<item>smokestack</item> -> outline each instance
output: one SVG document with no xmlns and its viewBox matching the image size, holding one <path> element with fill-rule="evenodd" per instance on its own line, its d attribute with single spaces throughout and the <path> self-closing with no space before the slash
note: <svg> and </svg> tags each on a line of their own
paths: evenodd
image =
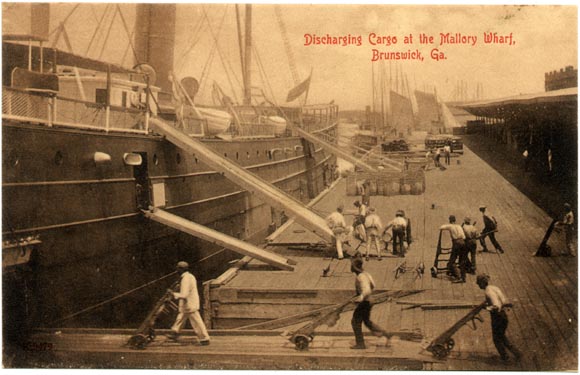
<svg viewBox="0 0 580 375">
<path fill-rule="evenodd" d="M 137 4 L 135 31 L 136 29 L 135 44 L 137 60 L 136 63 L 146 63 L 152 66 L 155 70 L 157 74 L 157 80 L 155 85 L 160 87 L 163 92 L 172 92 L 171 84 L 168 78 L 169 72 L 173 70 L 174 53 L 175 33 L 176 4 L 142 4 Z"/>
</svg>

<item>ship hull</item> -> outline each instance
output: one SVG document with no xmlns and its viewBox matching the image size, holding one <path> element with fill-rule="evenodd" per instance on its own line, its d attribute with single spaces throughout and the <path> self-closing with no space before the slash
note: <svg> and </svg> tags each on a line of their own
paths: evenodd
<svg viewBox="0 0 580 375">
<path fill-rule="evenodd" d="M 3 121 L 3 236 L 5 240 L 37 235 L 40 243 L 34 246 L 29 262 L 4 269 L 3 285 L 4 291 L 4 328 L 18 330 L 37 326 L 133 327 L 138 325 L 154 301 L 175 278 L 169 277 L 130 293 L 126 293 L 172 272 L 176 261 L 187 260 L 200 281 L 209 279 L 228 268 L 228 262 L 242 256 L 145 219 L 139 211 L 139 183 L 163 184 L 165 210 L 233 236 L 256 243 L 261 241 L 272 228 L 272 223 L 280 224 L 279 213 L 204 164 L 193 155 L 184 155 L 180 149 L 160 137 L 143 135 L 117 134 L 40 126 L 17 122 Z M 308 201 L 324 189 L 330 178 L 327 174 L 336 162 L 335 158 L 295 137 L 230 141 L 208 140 L 204 141 L 215 150 L 304 202 Z M 126 165 L 123 160 L 124 153 L 140 153 L 144 161 L 140 167 Z M 120 295 L 124 296 L 66 320 L 70 315 Z M 110 156 L 110 162 L 94 162 L 96 152 Z"/>
</svg>

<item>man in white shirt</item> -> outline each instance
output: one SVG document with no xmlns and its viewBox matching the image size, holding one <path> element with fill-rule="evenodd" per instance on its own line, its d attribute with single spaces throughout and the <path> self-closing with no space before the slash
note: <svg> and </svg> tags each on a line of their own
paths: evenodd
<svg viewBox="0 0 580 375">
<path fill-rule="evenodd" d="M 404 258 L 405 254 L 404 245 L 403 243 L 407 227 L 407 220 L 405 219 L 403 211 L 398 210 L 394 219 L 386 226 L 384 231 L 386 231 L 390 228 L 392 228 L 393 251 L 393 255 L 399 255 Z"/>
<path fill-rule="evenodd" d="M 379 239 L 379 237 L 383 225 L 380 218 L 376 213 L 374 206 L 368 209 L 369 213 L 365 220 L 365 229 L 368 237 L 366 249 L 366 261 L 369 261 L 369 254 L 371 246 L 374 244 L 376 248 L 377 257 L 380 262 L 381 258 Z"/>
<path fill-rule="evenodd" d="M 348 235 L 350 231 L 346 224 L 343 214 L 344 207 L 342 205 L 338 207 L 337 206 L 337 210 L 329 215 L 326 219 L 326 223 L 333 233 L 335 238 L 335 243 L 337 251 L 338 259 L 343 259 L 344 257 L 342 246 L 343 242 L 347 242 Z"/>
<path fill-rule="evenodd" d="M 462 227 L 456 223 L 456 219 L 454 215 L 449 215 L 449 224 L 441 225 L 440 230 L 447 230 L 450 232 L 452 240 L 452 249 L 450 258 L 447 264 L 447 272 L 458 279 L 453 282 L 462 283 L 466 282 L 467 254 L 465 243 L 466 236 Z M 456 270 L 455 262 L 459 257 L 460 275 L 458 275 L 453 271 Z"/>
<path fill-rule="evenodd" d="M 368 329 L 372 331 L 375 336 L 386 336 L 386 331 L 371 321 L 370 317 L 372 306 L 368 300 L 375 286 L 375 283 L 371 275 L 363 270 L 363 260 L 359 257 L 354 257 L 351 262 L 351 271 L 357 275 L 355 282 L 355 287 L 357 295 L 354 299 L 354 302 L 358 304 L 353 313 L 351 324 L 355 335 L 356 345 L 351 347 L 351 349 L 366 349 L 362 328 L 363 321 Z"/>
<path fill-rule="evenodd" d="M 173 292 L 173 297 L 179 301 L 179 308 L 177 317 L 175 322 L 171 329 L 171 333 L 166 336 L 169 338 L 175 340 L 178 338 L 180 332 L 188 319 L 199 340 L 200 344 L 205 346 L 210 344 L 210 338 L 204 323 L 199 312 L 200 304 L 196 278 L 188 271 L 189 267 L 188 262 L 180 261 L 177 265 L 177 271 L 180 275 L 180 292 Z"/>
<path fill-rule="evenodd" d="M 508 339 L 505 334 L 505 332 L 508 326 L 508 320 L 505 307 L 509 307 L 508 301 L 501 289 L 496 286 L 489 284 L 490 277 L 485 274 L 479 274 L 476 281 L 479 288 L 485 290 L 487 305 L 486 309 L 490 312 L 493 341 L 503 361 L 505 361 L 509 359 L 506 349 L 507 349 L 512 353 L 518 362 L 521 358 L 521 353 Z"/>
<path fill-rule="evenodd" d="M 445 164 L 448 165 L 450 165 L 450 163 L 451 147 L 450 142 L 448 142 L 444 147 Z"/>
<path fill-rule="evenodd" d="M 354 218 L 353 225 L 354 232 L 358 238 L 362 242 L 367 242 L 367 236 L 364 223 L 365 223 L 365 219 L 367 214 L 367 208 L 364 204 L 361 204 L 357 199 L 353 204 L 357 209 L 357 213 Z"/>
</svg>

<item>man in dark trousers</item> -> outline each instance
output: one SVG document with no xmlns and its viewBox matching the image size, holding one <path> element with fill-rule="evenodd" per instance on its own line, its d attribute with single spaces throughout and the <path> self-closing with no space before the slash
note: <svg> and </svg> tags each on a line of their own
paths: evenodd
<svg viewBox="0 0 580 375">
<path fill-rule="evenodd" d="M 484 228 L 481 234 L 480 241 L 484 252 L 489 252 L 486 245 L 485 238 L 488 237 L 494 246 L 496 251 L 500 253 L 505 253 L 501 246 L 498 242 L 495 237 L 495 233 L 497 230 L 497 222 L 495 217 L 486 214 L 486 206 L 481 205 L 479 209 L 482 214 L 484 223 Z"/>
<path fill-rule="evenodd" d="M 361 257 L 354 257 L 351 262 L 351 272 L 356 273 L 355 287 L 357 295 L 353 300 L 357 305 L 354 311 L 351 323 L 355 335 L 356 345 L 352 346 L 351 349 L 366 349 L 362 328 L 363 321 L 369 331 L 370 329 L 375 336 L 386 336 L 386 332 L 382 328 L 371 321 L 370 317 L 372 306 L 368 300 L 375 286 L 374 280 L 371 275 L 363 270 L 363 261 Z"/>
<path fill-rule="evenodd" d="M 454 283 L 465 283 L 466 279 L 467 263 L 467 253 L 465 243 L 465 234 L 463 228 L 456 223 L 456 217 L 453 215 L 449 215 L 449 224 L 441 225 L 440 230 L 449 230 L 452 240 L 452 249 L 450 258 L 447 264 L 447 273 L 455 277 Z M 459 257 L 460 275 L 457 275 L 455 263 Z"/>
<path fill-rule="evenodd" d="M 476 254 L 477 244 L 476 239 L 478 235 L 477 230 L 474 225 L 471 224 L 471 220 L 469 217 L 465 217 L 462 225 L 466 238 L 465 242 L 467 254 L 471 257 L 468 263 L 468 272 L 475 274 L 476 268 Z"/>
<path fill-rule="evenodd" d="M 489 284 L 490 277 L 484 273 L 477 276 L 476 282 L 479 288 L 485 290 L 487 305 L 486 309 L 490 312 L 493 341 L 500 356 L 503 361 L 507 361 L 509 358 L 506 349 L 507 349 L 513 354 L 516 361 L 520 360 L 522 355 L 520 351 L 509 341 L 505 334 L 505 332 L 508 326 L 508 319 L 505 308 L 509 306 L 507 299 L 501 290 L 496 286 Z"/>
</svg>

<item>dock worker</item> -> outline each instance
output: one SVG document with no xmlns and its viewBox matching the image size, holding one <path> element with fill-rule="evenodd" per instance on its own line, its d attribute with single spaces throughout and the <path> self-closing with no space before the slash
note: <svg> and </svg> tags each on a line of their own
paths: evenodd
<svg viewBox="0 0 580 375">
<path fill-rule="evenodd" d="M 407 221 L 404 216 L 404 212 L 401 210 L 397 210 L 396 214 L 394 219 L 388 223 L 383 232 L 385 232 L 392 227 L 393 254 L 403 257 L 405 256 L 404 243 L 405 235 L 407 227 Z"/>
<path fill-rule="evenodd" d="M 478 208 L 482 214 L 483 219 L 484 223 L 484 228 L 481 234 L 480 238 L 480 242 L 482 246 L 484 252 L 488 252 L 487 246 L 485 240 L 488 236 L 491 242 L 494 246 L 496 251 L 500 253 L 505 253 L 501 246 L 498 242 L 495 237 L 495 232 L 497 232 L 497 220 L 492 216 L 486 213 L 486 206 L 482 205 Z"/>
<path fill-rule="evenodd" d="M 478 234 L 477 230 L 474 225 L 471 224 L 471 220 L 469 217 L 465 217 L 462 225 L 464 233 L 466 238 L 465 243 L 467 254 L 471 256 L 468 262 L 468 272 L 474 274 L 476 270 L 476 259 L 477 241 L 476 241 Z"/>
<path fill-rule="evenodd" d="M 566 243 L 567 251 L 567 255 L 575 257 L 576 255 L 574 240 L 574 216 L 571 205 L 568 203 L 564 203 L 564 211 L 563 220 L 556 222 L 556 226 L 562 227 L 563 225 L 565 232 Z"/>
<path fill-rule="evenodd" d="M 382 229 L 383 225 L 379 216 L 378 216 L 374 207 L 369 207 L 369 213 L 365 219 L 365 228 L 367 235 L 368 239 L 366 249 L 366 261 L 369 261 L 369 254 L 371 246 L 374 244 L 376 248 L 377 256 L 378 260 L 381 261 L 381 251 L 379 241 L 380 234 Z"/>
<path fill-rule="evenodd" d="M 180 275 L 180 292 L 173 292 L 173 297 L 179 301 L 179 307 L 178 314 L 170 333 L 166 336 L 173 340 L 177 340 L 181 330 L 188 319 L 199 340 L 200 345 L 206 346 L 210 344 L 210 337 L 199 312 L 200 304 L 196 278 L 189 271 L 189 264 L 183 261 L 177 262 L 177 271 Z"/>
<path fill-rule="evenodd" d="M 508 301 L 501 289 L 496 286 L 489 284 L 490 276 L 483 274 L 477 276 L 476 282 L 480 289 L 485 290 L 485 293 L 487 305 L 486 309 L 490 312 L 491 318 L 491 324 L 493 340 L 495 346 L 503 361 L 507 361 L 509 358 L 506 349 L 508 349 L 513 355 L 518 362 L 521 358 L 522 354 L 509 340 L 506 336 L 505 332 L 508 326 L 508 319 L 506 311 L 505 311 L 508 306 Z"/>
<path fill-rule="evenodd" d="M 441 151 L 438 147 L 435 151 L 434 156 L 434 164 L 436 168 L 440 167 L 441 166 L 440 163 Z"/>
<path fill-rule="evenodd" d="M 372 306 L 369 300 L 370 295 L 375 287 L 375 283 L 371 275 L 363 270 L 363 260 L 359 257 L 354 257 L 351 262 L 351 272 L 356 273 L 355 287 L 357 295 L 353 300 L 357 305 L 353 313 L 351 323 L 355 337 L 356 343 L 351 349 L 366 349 L 362 328 L 362 322 L 367 328 L 372 331 L 375 336 L 388 336 L 385 330 L 370 320 Z"/>
<path fill-rule="evenodd" d="M 326 222 L 328 226 L 332 231 L 334 235 L 337 252 L 338 259 L 343 259 L 344 257 L 342 246 L 344 242 L 348 242 L 348 236 L 350 232 L 349 228 L 347 226 L 343 214 L 344 208 L 341 204 L 340 206 L 338 206 L 336 211 L 332 213 L 326 218 Z"/>
<path fill-rule="evenodd" d="M 367 207 L 358 200 L 352 204 L 357 208 L 357 213 L 354 218 L 353 223 L 353 228 L 355 236 L 362 242 L 367 242 L 367 234 L 365 228 L 365 219 L 367 215 Z"/>
<path fill-rule="evenodd" d="M 444 151 L 445 163 L 446 165 L 450 165 L 451 146 L 451 142 L 449 140 L 444 147 Z"/>
<path fill-rule="evenodd" d="M 363 188 L 361 194 L 361 202 L 368 207 L 370 206 L 370 193 L 371 195 L 370 188 L 370 182 L 367 178 L 367 180 L 365 180 L 362 186 Z"/>
<path fill-rule="evenodd" d="M 449 224 L 445 224 L 440 227 L 440 230 L 449 230 L 452 240 L 452 249 L 450 258 L 447 264 L 447 273 L 455 277 L 454 283 L 463 283 L 466 281 L 467 261 L 467 253 L 465 245 L 465 240 L 466 236 L 462 227 L 456 223 L 456 217 L 453 215 L 449 215 Z M 455 263 L 459 257 L 460 276 L 455 272 L 456 268 Z"/>
</svg>

